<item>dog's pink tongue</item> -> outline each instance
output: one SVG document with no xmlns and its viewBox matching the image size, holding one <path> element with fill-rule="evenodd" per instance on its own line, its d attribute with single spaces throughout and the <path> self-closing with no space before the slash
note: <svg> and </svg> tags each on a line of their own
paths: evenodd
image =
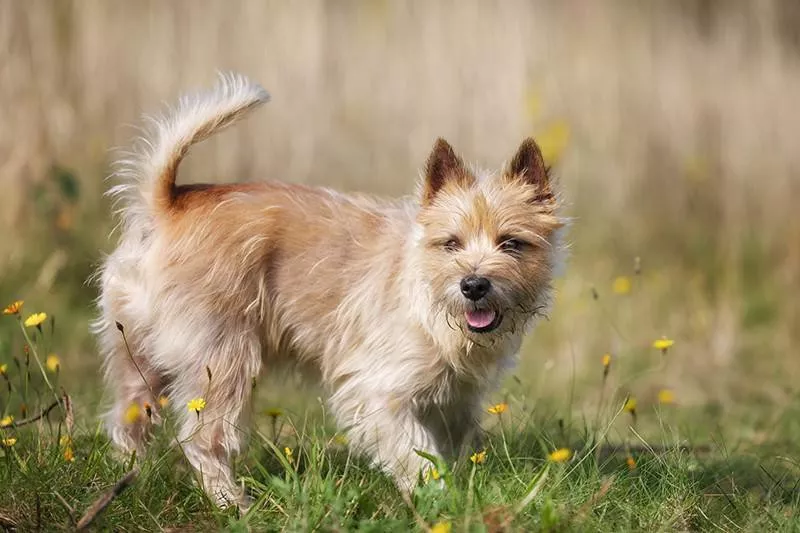
<svg viewBox="0 0 800 533">
<path fill-rule="evenodd" d="M 490 325 L 495 319 L 496 313 L 492 310 L 474 310 L 466 312 L 466 318 L 469 325 L 474 328 L 482 329 Z"/>
</svg>

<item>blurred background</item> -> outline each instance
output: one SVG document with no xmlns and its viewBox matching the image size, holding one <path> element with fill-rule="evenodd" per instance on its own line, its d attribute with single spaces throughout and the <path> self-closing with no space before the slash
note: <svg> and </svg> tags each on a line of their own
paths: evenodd
<svg viewBox="0 0 800 533">
<path fill-rule="evenodd" d="M 746 434 L 769 426 L 769 418 L 795 404 L 800 366 L 800 234 L 797 129 L 800 119 L 800 3 L 793 0 L 555 1 L 233 1 L 1 0 L 0 5 L 0 222 L 0 299 L 26 299 L 26 312 L 45 311 L 57 319 L 52 348 L 61 356 L 64 387 L 91 391 L 99 364 L 87 324 L 96 292 L 86 281 L 101 256 L 114 245 L 109 204 L 103 197 L 114 147 L 128 147 L 144 112 L 156 112 L 183 92 L 212 85 L 218 70 L 237 70 L 266 86 L 273 101 L 239 126 L 197 147 L 181 169 L 180 182 L 276 179 L 391 195 L 409 194 L 436 136 L 446 137 L 469 161 L 493 169 L 509 159 L 524 136 L 536 136 L 557 176 L 572 220 L 571 253 L 551 316 L 526 343 L 520 368 L 501 395 L 525 394 L 553 412 L 578 414 L 596 402 L 603 353 L 612 354 L 611 380 L 617 395 L 635 394 L 641 405 L 656 402 L 658 390 L 669 389 L 680 408 L 709 422 L 735 415 Z M 18 353 L 22 343 L 11 319 L 0 322 L 0 351 Z M 661 335 L 676 341 L 665 357 L 651 346 Z"/>
</svg>

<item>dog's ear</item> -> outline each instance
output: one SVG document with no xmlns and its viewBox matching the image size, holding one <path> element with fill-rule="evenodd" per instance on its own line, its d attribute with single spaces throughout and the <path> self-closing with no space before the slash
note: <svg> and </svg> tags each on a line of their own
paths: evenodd
<svg viewBox="0 0 800 533">
<path fill-rule="evenodd" d="M 439 138 L 434 145 L 433 149 L 426 163 L 424 181 L 422 185 L 421 198 L 423 206 L 431 203 L 436 195 L 447 182 L 454 181 L 467 186 L 471 180 L 471 175 L 461 160 L 456 154 L 452 147 L 446 140 Z"/>
<path fill-rule="evenodd" d="M 552 199 L 552 194 L 549 176 L 549 170 L 545 164 L 540 148 L 532 138 L 528 138 L 523 141 L 508 168 L 507 172 L 508 176 L 512 178 L 521 179 L 525 182 L 537 186 L 539 193 L 536 199 L 547 200 Z"/>
</svg>

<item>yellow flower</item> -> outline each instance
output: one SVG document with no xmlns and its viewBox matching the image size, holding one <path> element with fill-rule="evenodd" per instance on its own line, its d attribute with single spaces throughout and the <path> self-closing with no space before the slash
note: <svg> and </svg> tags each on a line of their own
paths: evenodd
<svg viewBox="0 0 800 533">
<path fill-rule="evenodd" d="M 25 327 L 36 327 L 41 325 L 47 318 L 47 314 L 43 312 L 39 312 L 41 313 L 37 313 L 31 314 L 24 322 Z"/>
<path fill-rule="evenodd" d="M 283 410 L 279 408 L 272 408 L 265 410 L 264 414 L 265 413 L 268 416 L 275 418 L 279 417 L 283 415 Z"/>
<path fill-rule="evenodd" d="M 658 392 L 658 402 L 661 404 L 673 404 L 675 401 L 675 397 L 674 392 L 670 389 L 663 389 Z"/>
<path fill-rule="evenodd" d="M 14 420 L 14 419 L 13 415 L 8 415 L 0 419 L 0 427 L 6 427 L 11 426 Z"/>
<path fill-rule="evenodd" d="M 23 306 L 24 300 L 18 300 L 8 305 L 8 306 L 3 309 L 3 314 L 7 315 L 18 314 Z"/>
<path fill-rule="evenodd" d="M 440 479 L 441 475 L 437 468 L 435 467 L 431 467 L 430 469 L 425 472 L 425 480 L 426 482 L 432 480 L 436 481 Z"/>
<path fill-rule="evenodd" d="M 624 406 L 624 410 L 633 414 L 635 414 L 636 413 L 637 403 L 636 399 L 633 397 L 629 397 L 626 402 Z"/>
<path fill-rule="evenodd" d="M 560 463 L 567 461 L 572 457 L 572 451 L 567 448 L 560 448 L 555 450 L 548 454 L 548 459 L 553 462 Z"/>
<path fill-rule="evenodd" d="M 194 411 L 198 414 L 206 408 L 206 402 L 203 398 L 197 397 L 199 398 L 195 398 L 188 402 L 187 407 L 190 411 Z"/>
<path fill-rule="evenodd" d="M 452 529 L 450 522 L 444 521 L 440 521 L 435 524 L 430 529 L 431 533 L 450 533 Z"/>
<path fill-rule="evenodd" d="M 161 407 L 164 408 L 168 405 L 169 401 L 167 397 L 167 396 L 162 395 L 158 398 L 158 402 Z"/>
<path fill-rule="evenodd" d="M 476 452 L 471 455 L 470 460 L 475 464 L 481 464 L 485 462 L 486 458 L 486 450 L 484 450 L 480 452 Z"/>
<path fill-rule="evenodd" d="M 563 121 L 558 121 L 551 124 L 547 129 L 537 136 L 537 142 L 541 150 L 545 163 L 550 166 L 555 165 L 558 161 L 563 153 L 568 143 L 570 133 L 570 129 L 567 123 Z"/>
<path fill-rule="evenodd" d="M 635 459 L 631 456 L 629 455 L 626 459 L 626 463 L 629 469 L 630 470 L 634 470 L 636 467 L 636 463 Z"/>
<path fill-rule="evenodd" d="M 487 412 L 491 414 L 499 414 L 497 415 L 504 413 L 508 408 L 508 404 L 504 402 L 500 403 L 492 406 L 487 409 Z"/>
<path fill-rule="evenodd" d="M 60 361 L 59 357 L 55 354 L 49 354 L 46 359 L 46 366 L 48 370 L 54 373 L 60 369 Z"/>
<path fill-rule="evenodd" d="M 8 366 L 7 364 L 4 364 L 0 365 L 0 375 L 6 376 Z"/>
<path fill-rule="evenodd" d="M 287 461 L 290 465 L 293 464 L 293 452 L 291 448 L 287 447 L 284 448 L 284 453 L 286 457 Z"/>
<path fill-rule="evenodd" d="M 65 461 L 69 462 L 73 462 L 74 460 L 74 454 L 73 450 L 71 446 L 67 446 L 64 451 L 63 454 Z"/>
<path fill-rule="evenodd" d="M 605 368 L 609 367 L 611 363 L 611 354 L 607 353 L 602 356 L 602 366 Z"/>
<path fill-rule="evenodd" d="M 9 437 L 1 440 L 0 443 L 3 447 L 10 447 L 14 445 L 17 441 L 17 438 L 13 437 Z"/>
<path fill-rule="evenodd" d="M 624 276 L 620 276 L 614 279 L 612 286 L 612 289 L 614 293 L 622 295 L 627 294 L 631 291 L 631 286 L 632 286 L 630 278 Z"/>
<path fill-rule="evenodd" d="M 141 409 L 137 403 L 131 403 L 125 412 L 124 417 L 124 421 L 128 424 L 134 424 L 140 419 L 141 413 Z"/>
<path fill-rule="evenodd" d="M 346 436 L 342 434 L 336 434 L 333 438 L 333 442 L 337 444 L 342 446 L 346 446 L 348 444 L 348 440 Z"/>
<path fill-rule="evenodd" d="M 665 352 L 674 345 L 674 340 L 669 339 L 665 337 L 663 337 L 654 341 L 652 345 L 655 349 L 662 350 L 660 351 Z"/>
<path fill-rule="evenodd" d="M 62 447 L 71 445 L 72 444 L 72 440 L 70 436 L 68 435 L 62 435 L 60 438 L 59 443 Z"/>
</svg>

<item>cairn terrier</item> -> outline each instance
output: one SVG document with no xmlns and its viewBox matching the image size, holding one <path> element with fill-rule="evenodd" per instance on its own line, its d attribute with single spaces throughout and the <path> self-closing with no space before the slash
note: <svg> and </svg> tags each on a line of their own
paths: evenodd
<svg viewBox="0 0 800 533">
<path fill-rule="evenodd" d="M 93 325 L 104 361 L 104 377 L 115 401 L 106 418 L 110 437 L 119 450 L 141 454 L 161 408 L 175 408 L 180 444 L 208 494 L 221 505 L 246 502 L 233 476 L 231 461 L 242 445 L 243 424 L 255 380 L 266 369 L 286 359 L 314 365 L 329 393 L 329 405 L 341 427 L 349 432 L 349 442 L 392 476 L 401 489 L 411 491 L 429 464 L 416 451 L 453 458 L 476 428 L 485 396 L 514 362 L 524 335 L 548 306 L 564 221 L 541 152 L 532 138 L 523 142 L 509 164 L 495 174 L 468 168 L 445 140 L 436 140 L 414 197 L 395 201 L 277 182 L 213 185 L 175 185 L 178 166 L 190 147 L 238 120 L 270 99 L 265 90 L 241 76 L 225 75 L 213 91 L 185 97 L 165 116 L 153 118 L 140 146 L 119 162 L 115 175 L 122 180 L 108 192 L 117 199 L 121 233 L 119 243 L 98 269 L 100 315 Z M 199 415 L 187 409 L 187 402 L 201 396 L 206 403 Z M 134 403 L 149 416 L 130 416 Z M 158 405 L 161 394 L 170 398 L 167 407 Z"/>
</svg>

